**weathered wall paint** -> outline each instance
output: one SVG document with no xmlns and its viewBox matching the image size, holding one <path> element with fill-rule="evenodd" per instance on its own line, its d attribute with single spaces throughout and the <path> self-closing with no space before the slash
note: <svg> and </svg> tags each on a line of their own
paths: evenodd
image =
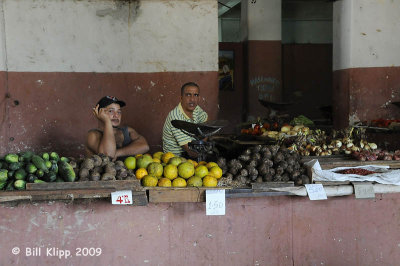
<svg viewBox="0 0 400 266">
<path fill-rule="evenodd" d="M 398 53 L 400 40 L 400 21 L 397 16 L 400 12 L 400 2 L 389 0 L 372 0 L 368 1 L 360 0 L 344 0 L 334 2 L 334 45 L 333 70 L 363 67 L 377 67 L 400 66 L 400 54 Z"/>
<path fill-rule="evenodd" d="M 0 22 L 1 27 L 5 27 L 8 67 L 8 71 L 41 72 L 157 72 L 172 71 L 176 72 L 193 71 L 217 71 L 218 32 L 217 23 L 217 2 L 212 0 L 195 1 L 191 0 L 179 1 L 144 0 L 138 1 L 113 1 L 109 0 L 95 1 L 50 0 L 22 1 L 3 0 L 5 22 Z"/>
<path fill-rule="evenodd" d="M 395 265 L 400 259 L 400 241 L 398 237 L 400 213 L 400 194 L 377 194 L 376 199 L 356 200 L 353 196 L 329 198 L 325 201 L 310 201 L 306 198 L 296 197 L 271 197 L 247 199 L 227 199 L 226 216 L 205 216 L 205 203 L 150 204 L 144 207 L 114 206 L 105 201 L 64 203 L 60 202 L 22 203 L 18 205 L 0 205 L 1 214 L 0 219 L 0 265 L 52 265 L 56 264 L 81 265 L 95 264 L 101 265 L 299 265 Z M 44 251 L 52 247 L 70 250 L 74 256 L 67 259 L 45 256 Z M 102 255 L 91 257 L 75 256 L 76 248 L 102 248 Z M 41 257 L 25 257 L 26 247 L 42 247 Z M 19 247 L 23 253 L 18 255 L 11 254 L 13 247 Z"/>
<path fill-rule="evenodd" d="M 389 103 L 400 100 L 399 94 L 400 82 L 398 78 L 400 62 L 399 46 L 400 40 L 400 22 L 398 18 L 400 7 L 400 1 L 378 0 L 365 1 L 359 0 L 344 0 L 334 2 L 334 31 L 333 54 L 334 86 L 334 111 L 335 125 L 340 128 L 361 121 L 368 121 L 380 118 L 399 118 L 399 109 Z"/>
<path fill-rule="evenodd" d="M 96 127 L 97 123 L 90 110 L 103 95 L 113 95 L 126 101 L 128 106 L 123 109 L 123 123 L 130 125 L 147 138 L 152 151 L 161 150 L 161 135 L 163 123 L 169 111 L 180 101 L 179 91 L 182 84 L 191 80 L 200 84 L 202 97 L 200 104 L 209 114 L 210 119 L 216 119 L 218 110 L 217 60 L 218 53 L 217 2 L 212 0 L 163 1 L 159 0 L 121 1 L 103 0 L 99 1 L 47 0 L 34 0 L 20 1 L 2 0 L 0 16 L 0 61 L 1 79 L 0 85 L 1 121 L 0 153 L 30 149 L 39 150 L 56 150 L 71 155 L 83 154 L 86 133 L 90 129 Z"/>
</svg>

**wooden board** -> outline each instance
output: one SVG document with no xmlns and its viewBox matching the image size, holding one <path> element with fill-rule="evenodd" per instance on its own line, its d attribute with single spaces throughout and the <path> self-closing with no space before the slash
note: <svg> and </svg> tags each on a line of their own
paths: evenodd
<svg viewBox="0 0 400 266">
<path fill-rule="evenodd" d="M 205 202 L 205 191 L 215 189 L 231 189 L 227 187 L 208 188 L 204 187 L 195 188 L 165 188 L 155 187 L 153 188 L 147 188 L 149 191 L 149 203 L 158 203 L 181 202 Z"/>
<path fill-rule="evenodd" d="M 116 189 L 110 188 L 104 189 L 81 189 L 59 190 L 54 190 L 46 191 L 48 190 L 18 191 L 4 191 L 0 192 L 0 202 L 5 202 L 27 200 L 33 201 L 54 200 L 66 200 L 72 202 L 76 199 L 91 199 L 110 198 L 112 192 L 116 191 Z M 132 198 L 134 206 L 144 206 L 148 204 L 147 196 L 145 191 L 132 191 Z"/>
<path fill-rule="evenodd" d="M 134 190 L 138 191 L 139 190 L 144 191 L 144 188 L 140 184 L 140 180 L 115 180 L 111 181 L 95 181 L 73 182 L 62 182 L 40 183 L 26 183 L 26 190 L 32 191 L 33 190 L 43 190 L 47 191 L 56 190 L 85 189 L 108 189 L 125 190 L 123 189 L 130 190 Z"/>
<path fill-rule="evenodd" d="M 400 161 L 394 161 L 396 160 L 388 161 L 383 160 L 369 161 L 360 161 L 347 157 L 340 157 L 322 156 L 315 158 L 315 156 L 309 156 L 307 157 L 303 157 L 302 161 L 307 162 L 313 159 L 319 159 L 318 160 L 322 169 L 325 170 L 334 168 L 339 167 L 353 167 L 365 165 L 386 165 L 393 169 L 399 169 L 400 167 Z"/>
<path fill-rule="evenodd" d="M 292 187 L 294 186 L 294 182 L 292 181 L 288 181 L 290 182 L 268 182 L 252 183 L 252 189 L 254 190 L 261 191 L 259 190 L 267 191 L 271 189 L 269 188 L 286 187 Z"/>
</svg>

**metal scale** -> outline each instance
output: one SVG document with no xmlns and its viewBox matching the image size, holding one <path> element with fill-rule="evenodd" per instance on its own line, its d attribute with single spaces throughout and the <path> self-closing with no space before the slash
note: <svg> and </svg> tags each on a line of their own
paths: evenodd
<svg viewBox="0 0 400 266">
<path fill-rule="evenodd" d="M 211 155 L 215 153 L 214 146 L 215 148 L 214 142 L 210 140 L 204 140 L 204 139 L 214 135 L 220 131 L 224 127 L 229 123 L 225 120 L 220 120 L 210 121 L 203 123 L 197 124 L 185 121 L 179 120 L 172 120 L 171 123 L 173 126 L 179 129 L 185 134 L 195 139 L 188 143 L 189 149 L 194 151 L 198 153 L 197 161 L 205 161 L 208 155 Z"/>
</svg>

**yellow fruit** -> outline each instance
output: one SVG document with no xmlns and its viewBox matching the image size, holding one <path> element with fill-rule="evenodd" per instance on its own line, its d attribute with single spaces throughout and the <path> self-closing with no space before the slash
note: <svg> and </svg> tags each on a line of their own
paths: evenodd
<svg viewBox="0 0 400 266">
<path fill-rule="evenodd" d="M 161 178 L 160 180 L 159 178 L 158 185 L 160 187 L 171 187 L 172 185 L 172 183 L 170 179 L 166 178 Z"/>
<path fill-rule="evenodd" d="M 166 152 L 168 153 L 164 153 L 162 156 L 162 162 L 167 163 L 168 163 L 168 161 L 172 158 L 176 156 L 172 153 L 170 152 Z"/>
<path fill-rule="evenodd" d="M 127 169 L 131 169 L 132 170 L 136 168 L 136 158 L 132 156 L 127 157 L 124 161 L 124 164 Z"/>
<path fill-rule="evenodd" d="M 178 175 L 183 178 L 187 179 L 192 176 L 194 175 L 195 170 L 193 164 L 192 164 L 189 162 L 184 162 L 186 163 L 181 163 L 178 167 Z"/>
<path fill-rule="evenodd" d="M 211 175 L 217 178 L 218 179 L 222 177 L 222 169 L 218 166 L 213 166 L 215 167 L 211 167 L 209 170 L 209 175 Z"/>
<path fill-rule="evenodd" d="M 153 158 L 153 162 L 161 163 L 161 160 L 157 158 Z"/>
<path fill-rule="evenodd" d="M 198 163 L 196 161 L 189 159 L 187 161 L 192 163 L 194 166 L 195 167 L 199 166 L 198 165 Z"/>
<path fill-rule="evenodd" d="M 215 166 L 218 166 L 218 164 L 214 162 L 208 162 L 206 165 L 207 168 L 209 169 Z"/>
<path fill-rule="evenodd" d="M 176 166 L 177 166 L 182 163 L 182 161 L 180 157 L 172 157 L 168 162 L 168 164 L 172 164 Z"/>
<path fill-rule="evenodd" d="M 187 181 L 187 186 L 190 187 L 201 187 L 203 182 L 202 183 L 202 178 L 198 176 L 194 176 L 190 177 Z"/>
<path fill-rule="evenodd" d="M 162 176 L 163 172 L 163 166 L 159 163 L 155 162 L 148 164 L 147 170 L 148 174 L 154 176 L 158 178 Z"/>
<path fill-rule="evenodd" d="M 177 177 L 179 178 L 175 178 L 172 182 L 172 186 L 175 187 L 186 187 L 187 184 L 185 179 L 181 178 Z"/>
<path fill-rule="evenodd" d="M 138 154 L 134 157 L 137 159 L 143 156 L 143 154 Z"/>
<path fill-rule="evenodd" d="M 201 178 L 202 178 L 208 174 L 209 172 L 206 166 L 202 165 L 200 165 L 196 167 L 195 170 L 195 176 L 197 176 Z"/>
<path fill-rule="evenodd" d="M 145 176 L 149 174 L 148 173 L 146 169 L 144 168 L 140 168 L 136 170 L 135 174 L 137 179 L 141 179 Z"/>
<path fill-rule="evenodd" d="M 145 175 L 147 176 L 144 176 L 141 180 L 143 186 L 148 187 L 153 187 L 157 186 L 158 180 L 159 179 L 155 177 L 150 175 Z"/>
<path fill-rule="evenodd" d="M 153 160 L 155 158 L 161 160 L 163 153 L 164 152 L 159 151 L 153 154 Z"/>
<path fill-rule="evenodd" d="M 214 176 L 208 175 L 203 178 L 203 186 L 206 187 L 216 187 L 218 183 L 217 179 Z"/>
<path fill-rule="evenodd" d="M 170 164 L 169 164 L 164 167 L 164 177 L 165 177 L 171 180 L 176 179 L 174 178 L 178 177 L 178 170 L 177 166 Z"/>
<path fill-rule="evenodd" d="M 184 162 L 189 161 L 187 159 L 183 157 L 179 157 L 181 160 L 181 162 Z"/>
<path fill-rule="evenodd" d="M 198 161 L 198 165 L 206 165 L 208 163 L 204 161 L 200 161 L 199 163 Z"/>
<path fill-rule="evenodd" d="M 141 156 L 141 157 L 137 159 L 137 167 L 140 168 L 147 168 L 148 165 L 153 162 L 153 158 L 149 155 L 145 155 Z"/>
</svg>

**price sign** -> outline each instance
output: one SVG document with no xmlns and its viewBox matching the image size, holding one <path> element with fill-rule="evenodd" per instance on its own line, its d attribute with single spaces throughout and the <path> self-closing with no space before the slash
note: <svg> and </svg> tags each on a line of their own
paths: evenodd
<svg viewBox="0 0 400 266">
<path fill-rule="evenodd" d="M 206 215 L 225 215 L 225 190 L 206 190 Z"/>
<path fill-rule="evenodd" d="M 305 184 L 306 189 L 310 200 L 326 200 L 327 198 L 327 196 L 322 184 Z"/>
<path fill-rule="evenodd" d="M 360 199 L 366 199 L 375 198 L 375 194 L 374 189 L 372 184 L 368 182 L 363 183 L 357 182 L 353 182 L 355 193 L 355 198 Z"/>
<path fill-rule="evenodd" d="M 112 192 L 111 195 L 111 200 L 112 204 L 119 205 L 128 205 L 132 204 L 132 191 L 130 190 L 123 190 L 125 191 L 120 191 Z"/>
</svg>

